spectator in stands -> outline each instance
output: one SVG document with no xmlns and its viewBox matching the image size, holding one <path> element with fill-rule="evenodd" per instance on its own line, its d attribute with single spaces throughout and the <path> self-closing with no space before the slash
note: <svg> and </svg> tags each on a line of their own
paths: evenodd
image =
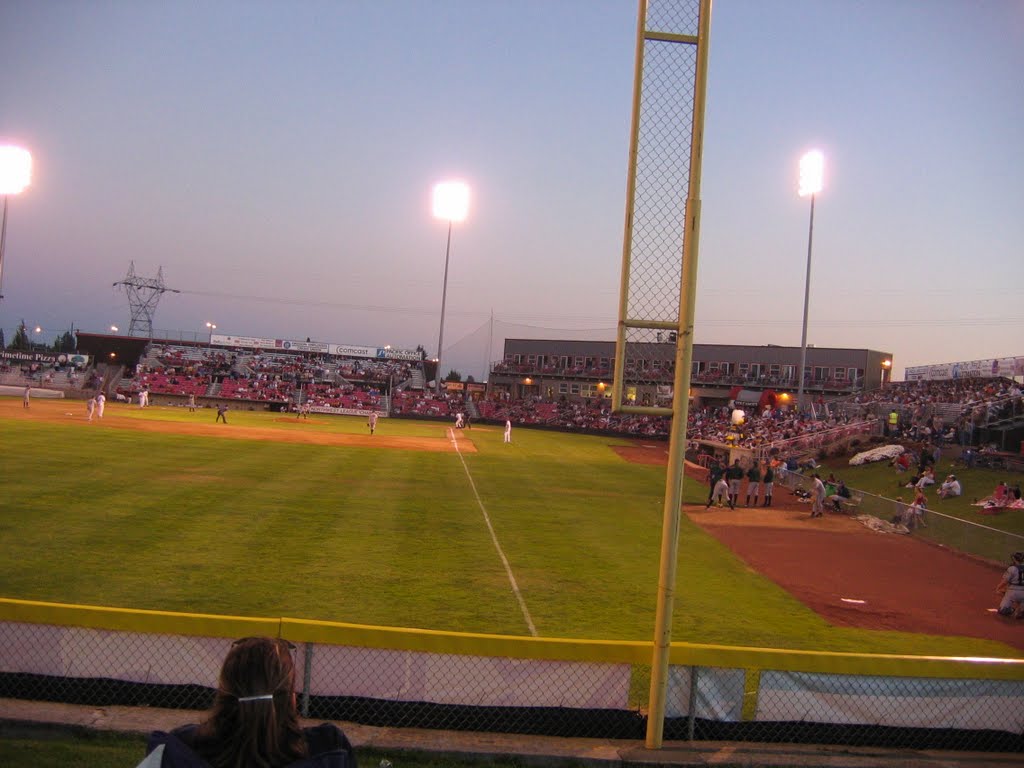
<svg viewBox="0 0 1024 768">
<path fill-rule="evenodd" d="M 940 486 L 938 493 L 938 498 L 947 498 L 960 496 L 962 491 L 961 485 L 955 475 L 950 474 Z"/>
<path fill-rule="evenodd" d="M 212 708 L 202 723 L 181 727 L 169 733 L 155 732 L 149 738 L 147 753 L 161 750 L 159 765 L 169 768 L 194 768 L 207 765 L 219 768 L 250 766 L 321 768 L 357 768 L 354 751 L 345 734 L 333 724 L 324 723 L 314 728 L 300 728 L 295 693 L 294 646 L 280 638 L 251 637 L 235 641 L 222 667 Z"/>
</svg>

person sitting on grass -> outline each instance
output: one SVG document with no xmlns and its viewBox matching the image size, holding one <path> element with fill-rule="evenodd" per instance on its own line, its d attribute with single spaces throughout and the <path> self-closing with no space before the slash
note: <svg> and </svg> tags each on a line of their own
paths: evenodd
<svg viewBox="0 0 1024 768">
<path fill-rule="evenodd" d="M 851 493 L 844 480 L 839 480 L 834 493 L 829 496 L 829 500 L 832 504 L 835 512 L 842 513 L 842 506 L 846 500 L 851 499 Z"/>
<path fill-rule="evenodd" d="M 940 486 L 938 493 L 938 497 L 943 499 L 960 496 L 962 493 L 962 487 L 955 475 L 950 474 Z"/>
<path fill-rule="evenodd" d="M 149 738 L 146 759 L 139 766 L 160 766 L 164 768 L 240 768 L 252 766 L 271 768 L 357 768 L 354 751 L 345 734 L 328 722 L 312 728 L 300 728 L 296 706 L 293 646 L 282 638 L 250 637 L 235 641 L 223 664 L 212 708 L 202 724 L 184 726 L 169 733 L 155 732 Z"/>
<path fill-rule="evenodd" d="M 1005 507 L 1009 502 L 1010 496 L 1008 487 L 1004 481 L 1000 481 L 992 493 L 986 506 L 999 507 Z"/>
<path fill-rule="evenodd" d="M 898 472 L 903 472 L 908 470 L 912 462 L 913 457 L 909 451 L 905 451 L 894 459 L 892 463 Z"/>
<path fill-rule="evenodd" d="M 929 485 L 935 484 L 935 475 L 934 471 L 931 467 L 927 467 L 920 475 L 915 485 L 917 487 L 922 489 Z"/>
</svg>

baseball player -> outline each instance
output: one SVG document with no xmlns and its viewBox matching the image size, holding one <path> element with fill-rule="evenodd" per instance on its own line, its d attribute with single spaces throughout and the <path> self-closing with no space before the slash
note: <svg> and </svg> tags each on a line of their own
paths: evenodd
<svg viewBox="0 0 1024 768">
<path fill-rule="evenodd" d="M 368 425 L 371 436 L 374 435 L 377 422 L 378 416 L 376 412 L 371 412 L 368 418 Z"/>
<path fill-rule="evenodd" d="M 512 427 L 510 419 L 506 420 L 503 443 L 511 443 L 511 433 Z"/>
<path fill-rule="evenodd" d="M 770 461 L 765 470 L 762 481 L 764 496 L 764 501 L 763 506 L 767 507 L 771 506 L 773 492 L 775 471 Z"/>
<path fill-rule="evenodd" d="M 821 479 L 819 473 L 813 475 L 814 480 L 811 492 L 812 499 L 811 518 L 823 517 L 824 504 L 826 493 L 824 484 Z"/>
<path fill-rule="evenodd" d="M 96 406 L 96 401 L 95 397 L 87 399 L 87 421 L 91 422 L 93 421 L 94 413 Z"/>
<path fill-rule="evenodd" d="M 999 606 L 998 613 L 1003 616 L 1012 616 L 1018 619 L 1024 619 L 1024 552 L 1014 552 L 1011 558 L 1012 564 L 1007 568 L 996 590 L 1002 593 L 1002 598 Z"/>
<path fill-rule="evenodd" d="M 762 473 L 760 463 L 755 460 L 746 474 L 748 481 L 745 504 L 746 508 L 751 506 L 751 497 L 753 497 L 753 506 L 758 506 L 758 499 L 762 477 Z"/>
<path fill-rule="evenodd" d="M 730 493 L 730 483 L 726 480 L 725 476 L 720 476 L 716 482 L 712 494 L 712 498 L 708 503 L 706 508 L 710 507 L 712 503 L 719 507 L 723 506 L 724 502 L 728 501 L 730 508 L 735 509 L 732 496 Z"/>
<path fill-rule="evenodd" d="M 97 393 L 95 400 L 96 402 L 96 414 L 99 419 L 103 419 L 105 403 L 106 399 L 104 393 L 101 391 Z"/>
<path fill-rule="evenodd" d="M 735 459 L 733 465 L 726 470 L 726 477 L 728 481 L 729 497 L 730 507 L 734 508 L 738 500 L 744 471 L 740 465 L 739 459 Z"/>
</svg>

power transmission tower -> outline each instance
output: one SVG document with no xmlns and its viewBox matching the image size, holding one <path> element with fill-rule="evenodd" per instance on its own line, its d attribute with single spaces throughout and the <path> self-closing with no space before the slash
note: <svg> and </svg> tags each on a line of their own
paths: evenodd
<svg viewBox="0 0 1024 768">
<path fill-rule="evenodd" d="M 179 290 L 168 288 L 164 283 L 162 273 L 162 265 L 158 270 L 156 278 L 145 278 L 137 276 L 132 261 L 125 279 L 114 283 L 113 287 L 122 286 L 128 295 L 131 315 L 128 336 L 139 335 L 152 339 L 153 331 L 153 318 L 160 298 L 164 292 L 180 293 Z"/>
</svg>

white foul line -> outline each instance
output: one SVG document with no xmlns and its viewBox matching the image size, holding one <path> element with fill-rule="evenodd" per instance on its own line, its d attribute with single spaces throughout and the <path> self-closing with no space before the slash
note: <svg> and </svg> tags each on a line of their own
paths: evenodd
<svg viewBox="0 0 1024 768">
<path fill-rule="evenodd" d="M 482 502 L 472 477 L 460 450 L 453 429 L 449 427 L 448 431 L 452 442 L 462 464 L 472 490 L 491 536 L 494 545 L 504 566 L 515 597 L 518 602 L 530 633 L 534 637 L 538 636 L 537 631 L 521 594 L 507 558 L 500 545 L 486 509 Z"/>
</svg>

